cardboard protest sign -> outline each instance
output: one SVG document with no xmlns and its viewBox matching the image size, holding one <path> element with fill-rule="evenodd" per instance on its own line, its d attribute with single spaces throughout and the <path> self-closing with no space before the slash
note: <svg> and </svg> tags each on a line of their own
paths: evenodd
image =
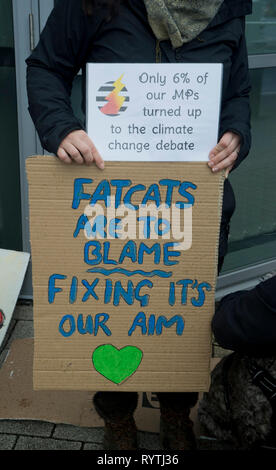
<svg viewBox="0 0 276 470">
<path fill-rule="evenodd" d="M 93 166 L 65 165 L 53 157 L 32 157 L 27 162 L 29 184 L 31 239 L 33 270 L 35 342 L 34 373 L 34 387 L 40 389 L 163 391 L 199 391 L 208 389 L 209 381 L 211 341 L 210 322 L 213 313 L 223 178 L 220 174 L 212 174 L 206 164 L 209 152 L 217 143 L 222 64 L 90 64 L 87 69 L 87 112 L 88 132 L 106 162 L 104 172 Z"/>
<path fill-rule="evenodd" d="M 33 274 L 35 346 L 34 353 L 34 389 L 145 391 L 207 391 L 209 384 L 211 341 L 210 321 L 213 314 L 218 242 L 223 181 L 222 174 L 212 174 L 206 164 L 201 162 L 106 162 L 105 171 L 83 165 L 65 165 L 53 156 L 38 156 L 27 159 L 27 171 L 29 183 L 30 221 Z"/>
</svg>

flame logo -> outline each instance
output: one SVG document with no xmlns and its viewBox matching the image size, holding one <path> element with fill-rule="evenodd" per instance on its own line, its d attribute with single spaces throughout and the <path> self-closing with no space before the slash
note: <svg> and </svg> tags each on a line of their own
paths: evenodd
<svg viewBox="0 0 276 470">
<path fill-rule="evenodd" d="M 123 73 L 118 79 L 113 82 L 108 82 L 102 87 L 97 91 L 101 92 L 105 92 L 110 90 L 110 92 L 107 96 L 103 97 L 101 96 L 97 96 L 97 101 L 104 101 L 107 103 L 102 106 L 99 106 L 100 111 L 104 114 L 110 116 L 117 116 L 121 112 L 125 111 L 128 108 L 125 106 L 123 106 L 127 100 L 128 102 L 130 98 L 119 93 L 128 91 L 127 90 L 124 83 L 122 81 Z"/>
</svg>

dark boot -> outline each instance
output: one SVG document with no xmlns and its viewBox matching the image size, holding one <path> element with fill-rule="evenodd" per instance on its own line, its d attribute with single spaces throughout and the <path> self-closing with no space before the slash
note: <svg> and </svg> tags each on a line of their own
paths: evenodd
<svg viewBox="0 0 276 470">
<path fill-rule="evenodd" d="M 190 410 L 188 407 L 186 410 L 178 411 L 177 412 L 169 408 L 165 408 L 161 407 L 160 410 L 161 414 L 160 419 L 160 441 L 164 450 L 195 450 L 197 447 L 196 443 L 196 439 L 193 430 L 193 422 L 189 419 Z"/>
<path fill-rule="evenodd" d="M 94 397 L 93 401 L 96 410 L 99 415 L 105 422 L 103 446 L 105 450 L 137 450 L 138 446 L 137 441 L 137 430 L 133 415 L 135 409 L 137 405 L 138 397 L 136 393 L 124 392 L 98 392 Z"/>
<path fill-rule="evenodd" d="M 198 397 L 198 393 L 157 393 L 160 404 L 160 441 L 164 450 L 194 450 L 197 448 L 195 436 L 193 430 L 193 423 L 189 417 L 191 408 L 196 404 Z"/>
</svg>

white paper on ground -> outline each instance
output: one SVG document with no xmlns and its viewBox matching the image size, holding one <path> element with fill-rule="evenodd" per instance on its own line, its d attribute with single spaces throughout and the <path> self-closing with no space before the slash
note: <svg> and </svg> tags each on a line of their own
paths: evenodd
<svg viewBox="0 0 276 470">
<path fill-rule="evenodd" d="M 29 253 L 0 249 L 0 310 L 5 314 L 4 323 L 0 331 L 0 347 L 4 338 L 11 319 L 24 279 L 30 256 Z"/>
</svg>

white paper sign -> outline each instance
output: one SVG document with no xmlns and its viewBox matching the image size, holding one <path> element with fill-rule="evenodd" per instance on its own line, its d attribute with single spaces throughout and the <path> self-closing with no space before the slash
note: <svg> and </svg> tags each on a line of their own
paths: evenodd
<svg viewBox="0 0 276 470">
<path fill-rule="evenodd" d="M 222 73 L 222 64 L 96 64 L 87 64 L 87 132 L 97 147 L 104 160 L 119 161 L 208 161 L 209 152 L 217 143 L 220 108 Z"/>
</svg>

